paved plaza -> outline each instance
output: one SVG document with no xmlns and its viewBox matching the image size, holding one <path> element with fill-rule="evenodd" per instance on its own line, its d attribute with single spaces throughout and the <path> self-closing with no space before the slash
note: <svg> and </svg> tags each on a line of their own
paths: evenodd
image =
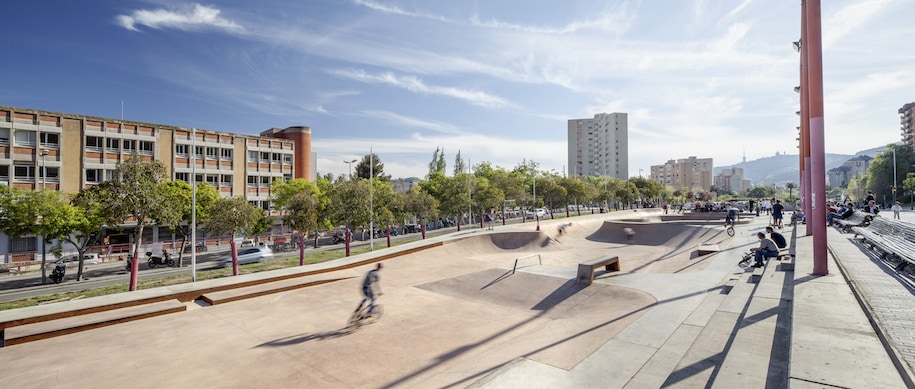
<svg viewBox="0 0 915 389">
<path fill-rule="evenodd" d="M 755 234 L 765 226 L 765 216 L 744 221 L 731 238 L 718 223 L 658 222 L 658 212 L 627 211 L 541 222 L 538 232 L 534 223 L 461 232 L 286 272 L 327 270 L 313 286 L 215 305 L 196 301 L 187 303 L 187 311 L 1 348 L 0 367 L 5 388 L 125 387 L 144 388 L 254 387 L 277 388 L 473 387 L 484 388 L 819 387 L 907 387 L 915 352 L 913 289 L 909 277 L 896 274 L 887 263 L 836 230 L 829 230 L 830 276 L 812 277 L 812 238 L 803 236 L 804 226 L 782 230 L 795 246 L 796 262 L 771 260 L 764 269 L 743 269 L 736 265 L 743 253 L 756 244 Z M 410 253 L 386 259 L 382 275 L 384 318 L 356 329 L 346 327 L 347 318 L 360 299 L 361 277 L 372 267 L 371 258 L 398 250 Z M 609 255 L 620 257 L 621 272 L 596 271 L 594 284 L 586 287 L 575 282 L 579 263 Z M 717 245 L 717 254 L 697 255 L 699 245 Z M 623 228 L 635 230 L 635 244 L 629 244 Z M 560 236 L 558 226 L 570 220 L 574 223 Z"/>
</svg>

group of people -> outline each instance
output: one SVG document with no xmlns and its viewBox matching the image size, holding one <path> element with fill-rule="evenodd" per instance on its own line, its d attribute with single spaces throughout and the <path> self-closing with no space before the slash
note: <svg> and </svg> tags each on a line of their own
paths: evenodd
<svg viewBox="0 0 915 389">
<path fill-rule="evenodd" d="M 764 266 L 764 260 L 767 258 L 777 257 L 780 249 L 787 247 L 787 240 L 782 234 L 774 230 L 773 226 L 766 226 L 766 233 L 760 232 L 756 234 L 761 244 L 757 247 L 749 249 L 754 255 L 755 262 L 753 267 L 760 267 Z M 765 236 L 768 232 L 769 237 Z"/>
<path fill-rule="evenodd" d="M 853 202 L 847 198 L 840 204 L 827 204 L 829 210 L 827 214 L 827 225 L 832 226 L 837 219 L 848 219 L 857 211 L 873 215 L 878 215 L 880 211 L 880 206 L 876 204 L 874 194 L 868 190 L 867 195 L 864 200 L 864 206 L 859 209 L 856 209 Z M 900 219 L 900 213 L 902 209 L 900 201 L 895 201 L 894 205 L 890 208 L 893 212 L 893 219 Z"/>
</svg>

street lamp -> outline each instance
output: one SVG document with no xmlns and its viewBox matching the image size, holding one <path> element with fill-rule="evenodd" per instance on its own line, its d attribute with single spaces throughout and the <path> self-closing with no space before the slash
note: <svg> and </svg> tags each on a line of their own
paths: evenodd
<svg viewBox="0 0 915 389">
<path fill-rule="evenodd" d="M 893 147 L 893 186 L 892 190 L 893 198 L 894 205 L 896 201 L 897 181 L 896 158 L 896 148 L 894 144 Z"/>
<path fill-rule="evenodd" d="M 349 178 L 351 181 L 352 179 L 352 163 L 354 163 L 358 160 L 354 159 L 350 161 L 343 161 L 343 162 L 348 164 Z"/>
<path fill-rule="evenodd" d="M 48 154 L 48 150 L 46 149 L 40 149 L 39 155 L 41 156 L 42 160 L 41 186 L 42 191 L 43 190 L 45 189 L 46 173 L 46 167 L 45 158 Z"/>
</svg>

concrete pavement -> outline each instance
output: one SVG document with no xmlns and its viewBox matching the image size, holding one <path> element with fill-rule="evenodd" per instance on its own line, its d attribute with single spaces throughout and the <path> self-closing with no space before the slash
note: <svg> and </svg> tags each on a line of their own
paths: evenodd
<svg viewBox="0 0 915 389">
<path fill-rule="evenodd" d="M 456 233 L 437 238 L 444 246 L 387 260 L 382 279 L 386 315 L 380 322 L 351 331 L 344 327 L 347 316 L 358 302 L 361 277 L 370 265 L 329 273 L 346 280 L 214 306 L 190 302 L 188 311 L 0 349 L 0 370 L 6 384 L 21 388 L 68 387 L 469 387 L 756 387 L 902 387 L 906 385 L 847 283 L 837 271 L 826 277 L 810 277 L 812 238 L 797 238 L 797 270 L 785 271 L 774 260 L 754 274 L 735 266 L 745 250 L 756 245 L 755 233 L 764 227 L 762 221 L 737 227 L 737 236 L 728 239 L 720 226 L 699 227 L 650 247 L 621 243 L 603 220 L 639 217 L 634 212 L 576 217 L 566 235 L 558 236 L 557 221 L 541 221 L 541 232 L 534 232 L 533 225 Z M 594 285 L 583 288 L 574 284 L 577 262 L 610 253 L 621 256 L 622 272 L 596 274 Z M 720 245 L 722 252 L 702 257 L 695 256 L 692 247 L 709 241 Z M 832 252 L 841 260 L 867 256 L 862 251 Z M 538 260 L 524 259 L 515 274 L 510 274 L 516 258 L 539 253 Z M 350 263 L 385 251 L 378 251 L 339 261 Z M 668 232 L 651 231 L 653 239 Z"/>
</svg>

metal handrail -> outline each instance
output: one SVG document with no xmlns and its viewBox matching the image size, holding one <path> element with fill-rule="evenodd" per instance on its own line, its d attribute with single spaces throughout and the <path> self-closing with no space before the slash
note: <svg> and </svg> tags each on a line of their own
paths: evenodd
<svg viewBox="0 0 915 389">
<path fill-rule="evenodd" d="M 517 266 L 519 260 L 527 258 L 530 258 L 535 256 L 538 257 L 539 263 L 542 267 L 542 258 L 540 254 L 531 254 L 529 255 L 528 255 L 516 258 L 512 272 L 512 274 L 514 274 L 516 270 Z"/>
</svg>

